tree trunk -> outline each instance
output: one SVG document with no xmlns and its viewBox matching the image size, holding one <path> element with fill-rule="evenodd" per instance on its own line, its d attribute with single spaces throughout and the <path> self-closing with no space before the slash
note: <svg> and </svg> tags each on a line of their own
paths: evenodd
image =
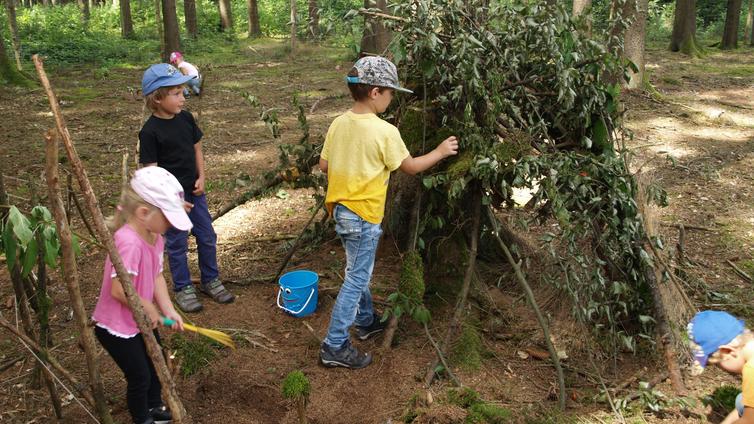
<svg viewBox="0 0 754 424">
<path fill-rule="evenodd" d="M 220 17 L 221 23 L 221 31 L 232 31 L 232 14 L 230 0 L 219 0 L 218 3 Z"/>
<path fill-rule="evenodd" d="M 120 12 L 121 30 L 121 34 L 123 38 L 133 38 L 134 35 L 132 18 L 131 13 L 130 0 L 120 0 Z"/>
<path fill-rule="evenodd" d="M 583 15 L 585 12 L 589 12 L 592 6 L 592 0 L 573 0 L 573 11 L 572 13 L 574 17 Z"/>
<path fill-rule="evenodd" d="M 167 63 L 169 60 L 169 56 L 171 52 L 180 50 L 180 39 L 175 0 L 162 0 L 162 11 L 164 27 L 165 48 L 163 60 Z"/>
<path fill-rule="evenodd" d="M 361 53 L 367 53 L 380 54 L 386 49 L 390 39 L 390 35 L 386 27 L 382 24 L 381 20 L 371 17 L 365 15 L 365 20 L 364 33 L 361 42 Z M 388 13 L 386 0 L 375 0 L 375 2 L 368 0 L 364 0 L 364 7 L 368 9 L 374 7 L 378 8 L 382 13 Z"/>
<path fill-rule="evenodd" d="M 20 71 L 22 70 L 21 58 L 20 53 L 20 39 L 19 39 L 17 22 L 15 4 L 15 0 L 6 0 L 6 8 L 10 31 L 11 33 L 11 40 L 17 69 Z"/>
<path fill-rule="evenodd" d="M 261 35 L 261 30 L 259 18 L 258 5 L 258 0 L 247 0 L 248 16 L 248 37 L 256 37 Z"/>
<path fill-rule="evenodd" d="M 297 9 L 296 0 L 290 0 L 290 19 L 291 29 L 290 33 L 291 43 L 291 53 L 295 53 L 297 38 Z"/>
<path fill-rule="evenodd" d="M 748 10 L 745 29 L 744 36 L 744 44 L 748 43 L 751 38 L 752 32 L 752 24 L 754 20 L 754 0 L 750 0 Z"/>
<path fill-rule="evenodd" d="M 72 243 L 72 235 L 64 205 L 60 195 L 58 165 L 58 146 L 52 130 L 45 137 L 47 147 L 46 152 L 46 178 L 51 206 L 60 240 L 60 247 L 62 255 L 62 273 L 66 285 L 85 356 L 89 378 L 89 384 L 94 398 L 97 415 L 101 423 L 106 424 L 113 423 L 106 400 L 102 381 L 98 365 L 98 360 L 95 339 L 92 329 L 88 325 L 88 316 L 82 298 L 79 283 L 77 265 Z"/>
<path fill-rule="evenodd" d="M 4 80 L 14 85 L 29 86 L 31 82 L 25 78 L 19 71 L 10 61 L 7 55 L 3 37 L 0 36 L 0 85 Z M 0 34 L 4 33 L 2 21 L 0 19 Z"/>
<path fill-rule="evenodd" d="M 643 88 L 645 72 L 645 49 L 646 29 L 648 14 L 648 0 L 627 0 L 624 9 L 628 13 L 623 16 L 629 16 L 633 15 L 632 24 L 625 30 L 624 45 L 624 57 L 632 62 L 636 67 L 638 71 L 629 70 L 630 79 L 627 83 L 627 89 L 639 89 Z"/>
<path fill-rule="evenodd" d="M 319 9 L 318 5 L 317 0 L 309 0 L 308 5 L 308 20 L 309 35 L 312 39 L 316 39 L 319 35 Z"/>
<path fill-rule="evenodd" d="M 160 41 L 160 52 L 162 60 L 165 62 L 169 61 L 169 56 L 170 52 L 167 51 L 165 43 L 165 39 L 163 27 L 163 22 L 161 10 L 161 0 L 154 0 L 155 14 L 155 19 L 157 29 L 158 37 Z"/>
<path fill-rule="evenodd" d="M 670 50 L 674 52 L 680 52 L 695 57 L 700 56 L 701 52 L 696 41 L 696 0 L 676 0 L 676 7 L 672 34 L 671 39 Z"/>
<path fill-rule="evenodd" d="M 186 31 L 192 39 L 197 39 L 198 33 L 196 2 L 195 0 L 184 0 L 184 15 L 185 19 Z"/>
<path fill-rule="evenodd" d="M 741 10 L 742 4 L 742 0 L 728 0 L 727 5 L 727 10 L 723 36 L 721 45 L 721 49 L 727 50 L 730 49 L 736 49 L 738 46 L 738 34 Z"/>
</svg>

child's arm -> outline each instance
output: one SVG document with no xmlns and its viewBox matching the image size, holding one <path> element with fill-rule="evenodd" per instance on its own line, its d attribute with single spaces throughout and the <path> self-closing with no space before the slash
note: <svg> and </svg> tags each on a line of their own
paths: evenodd
<svg viewBox="0 0 754 424">
<path fill-rule="evenodd" d="M 737 424 L 754 424 L 754 408 L 749 407 L 745 407 L 743 415 L 733 423 Z M 737 411 L 734 410 L 731 414 L 735 413 L 737 417 Z"/>
<path fill-rule="evenodd" d="M 204 193 L 205 187 L 204 160 L 201 145 L 201 141 L 199 141 L 194 144 L 195 155 L 196 159 L 196 166 L 198 174 L 197 180 L 196 180 L 193 193 L 195 195 L 200 195 Z"/>
<path fill-rule="evenodd" d="M 183 323 L 182 318 L 176 311 L 169 296 L 166 282 L 162 273 L 160 273 L 155 280 L 155 290 L 154 295 L 156 303 L 164 315 L 175 322 L 170 328 L 183 331 Z"/>
<path fill-rule="evenodd" d="M 427 169 L 449 156 L 456 155 L 458 152 L 458 142 L 455 136 L 451 136 L 445 140 L 432 151 L 424 155 L 414 158 L 410 156 L 403 160 L 400 166 L 400 170 L 410 175 L 414 175 Z"/>
<path fill-rule="evenodd" d="M 140 300 L 143 308 L 151 322 L 152 328 L 156 328 L 160 320 L 160 316 L 154 304 L 140 297 Z M 122 286 L 118 278 L 113 277 L 111 285 L 111 294 L 114 299 L 124 305 L 129 306 Z"/>
<path fill-rule="evenodd" d="M 324 159 L 320 158 L 319 161 L 319 167 L 322 172 L 326 174 L 328 169 L 328 161 Z"/>
</svg>

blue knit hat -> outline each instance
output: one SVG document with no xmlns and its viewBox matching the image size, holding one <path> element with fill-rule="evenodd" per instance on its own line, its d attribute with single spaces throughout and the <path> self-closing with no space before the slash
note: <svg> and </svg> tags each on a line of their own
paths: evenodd
<svg viewBox="0 0 754 424">
<path fill-rule="evenodd" d="M 739 335 L 743 333 L 746 328 L 743 321 L 724 311 L 717 311 L 709 310 L 697 313 L 688 325 L 688 333 L 691 343 L 694 355 L 694 364 L 696 373 L 700 373 L 706 366 L 709 356 L 716 352 L 722 346 L 729 343 Z"/>
<path fill-rule="evenodd" d="M 144 73 L 142 81 L 142 95 L 146 96 L 161 87 L 169 87 L 181 85 L 196 77 L 194 76 L 183 75 L 177 68 L 169 64 L 161 63 L 150 66 Z"/>
</svg>

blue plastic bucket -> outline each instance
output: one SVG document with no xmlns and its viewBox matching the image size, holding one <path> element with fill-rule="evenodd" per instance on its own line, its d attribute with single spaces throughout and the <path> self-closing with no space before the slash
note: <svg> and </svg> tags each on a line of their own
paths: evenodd
<svg viewBox="0 0 754 424">
<path fill-rule="evenodd" d="M 279 289 L 277 297 L 277 306 L 293 316 L 299 318 L 307 316 L 313 313 L 316 309 L 318 297 L 318 274 L 308 270 L 297 270 L 282 275 L 279 280 Z"/>
</svg>

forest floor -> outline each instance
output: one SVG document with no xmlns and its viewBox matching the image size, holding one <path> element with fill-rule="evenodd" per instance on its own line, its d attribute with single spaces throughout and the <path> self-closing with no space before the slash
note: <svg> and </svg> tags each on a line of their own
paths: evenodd
<svg viewBox="0 0 754 424">
<path fill-rule="evenodd" d="M 363 370 L 326 369 L 318 365 L 318 337 L 324 336 L 344 265 L 344 252 L 335 236 L 294 256 L 290 268 L 308 268 L 321 274 L 318 311 L 305 319 L 291 318 L 276 307 L 277 285 L 254 280 L 275 273 L 292 236 L 299 233 L 315 205 L 313 190 L 286 189 L 242 204 L 215 222 L 221 274 L 238 298 L 234 304 L 220 306 L 204 298 L 205 310 L 188 318 L 203 327 L 227 329 L 236 335 L 240 348 L 232 351 L 209 347 L 209 356 L 182 359 L 183 373 L 177 377 L 178 391 L 196 423 L 297 423 L 295 408 L 283 399 L 279 385 L 288 372 L 301 369 L 311 380 L 312 392 L 307 412 L 311 423 L 399 423 L 408 406 L 428 396 L 420 381 L 435 353 L 420 327 L 405 321 L 398 333 L 398 345 L 389 352 L 379 352 L 380 338 L 359 345 L 376 353 L 374 364 Z M 648 70 L 657 94 L 626 94 L 626 125 L 635 135 L 629 146 L 635 153 L 634 168 L 643 170 L 667 190 L 670 205 L 658 212 L 665 245 L 674 246 L 678 236 L 677 223 L 687 227 L 684 251 L 692 263 L 687 266 L 689 293 L 699 308 L 723 308 L 747 318 L 754 318 L 752 282 L 737 276 L 727 260 L 754 276 L 754 56 L 751 49 L 723 53 L 712 49 L 704 59 L 691 60 L 656 47 L 648 49 Z M 279 41 L 263 40 L 241 44 L 234 56 L 187 58 L 199 65 L 206 77 L 206 95 L 186 101 L 203 130 L 210 210 L 214 212 L 249 188 L 263 173 L 278 166 L 278 143 L 294 143 L 301 137 L 291 99 L 297 93 L 308 113 L 313 140 L 321 139 L 331 121 L 351 104 L 342 78 L 352 62 L 346 50 L 320 46 L 305 46 L 292 59 Z M 661 369 L 652 353 L 625 354 L 610 367 L 579 361 L 577 354 L 566 360 L 569 409 L 565 414 L 558 412 L 552 368 L 529 353 L 543 349 L 538 330 L 513 282 L 502 284 L 502 296 L 511 302 L 509 326 L 495 337 L 483 337 L 481 363 L 472 365 L 455 355 L 453 367 L 464 384 L 477 390 L 485 400 L 512 411 L 514 422 L 610 422 L 616 419 L 607 404 L 596 402 L 602 392 L 598 371 L 607 386 L 616 386 L 630 377 L 649 382 Z M 133 165 L 137 133 L 144 117 L 143 103 L 136 93 L 144 66 L 92 70 L 88 67 L 48 70 L 72 135 L 106 215 L 112 212 L 118 196 L 123 153 Z M 27 210 L 32 198 L 45 192 L 42 174 L 44 158 L 43 133 L 54 125 L 43 90 L 0 89 L 0 171 L 5 175 L 12 202 Z M 21 355 L 25 358 L 0 373 L 0 423 L 54 422 L 46 391 L 26 387 L 34 363 L 16 340 L 0 334 L 0 365 Z M 55 357 L 85 380 L 85 368 L 64 286 L 59 276 L 53 274 L 51 320 Z M 391 238 L 382 241 L 372 281 L 377 300 L 381 300 L 394 289 L 400 269 L 400 254 Z M 84 300 L 91 312 L 99 292 L 104 255 L 93 245 L 85 245 L 79 263 Z M 101 355 L 106 391 L 118 422 L 128 423 L 122 375 L 106 353 Z M 421 422 L 462 423 L 467 412 L 443 402 L 449 383 L 441 380 L 429 389 L 435 401 Z M 430 328 L 436 339 L 443 336 L 453 299 L 435 292 L 427 301 L 434 316 Z M 275 139 L 240 93 L 245 91 L 257 97 L 264 108 L 275 108 L 281 122 L 281 139 Z M 686 380 L 695 401 L 722 384 L 739 384 L 733 378 L 711 369 L 703 378 Z M 628 422 L 673 422 L 687 420 L 672 405 L 655 415 L 635 407 L 623 411 Z M 0 314 L 12 320 L 15 310 L 4 259 L 0 257 Z M 555 322 L 555 341 L 566 350 L 584 340 L 566 324 Z M 91 422 L 76 401 L 66 398 L 64 423 Z M 665 395 L 672 400 L 672 389 L 664 381 L 642 399 Z M 176 347 L 182 340 L 163 329 L 167 346 Z M 74 221 L 77 232 L 89 238 L 78 216 Z M 637 390 L 636 381 L 616 396 L 621 397 Z M 185 340 L 201 345 L 191 334 Z"/>
</svg>

